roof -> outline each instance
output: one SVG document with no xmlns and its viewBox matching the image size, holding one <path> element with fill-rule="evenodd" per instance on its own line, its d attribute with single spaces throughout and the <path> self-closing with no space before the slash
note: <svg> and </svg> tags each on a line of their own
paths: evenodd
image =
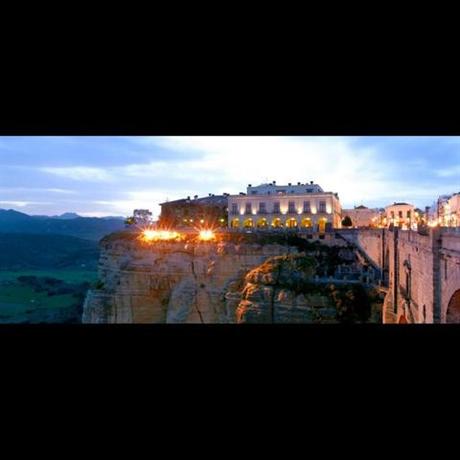
<svg viewBox="0 0 460 460">
<path fill-rule="evenodd" d="M 189 203 L 191 204 L 206 205 L 210 204 L 219 205 L 226 205 L 228 200 L 226 195 L 214 195 L 206 197 L 198 198 L 184 198 L 176 200 L 160 203 L 160 206 L 174 204 L 185 204 Z"/>
<path fill-rule="evenodd" d="M 394 203 L 387 206 L 386 206 L 387 208 L 393 206 L 413 206 L 413 205 L 403 202 L 394 202 Z"/>
<path fill-rule="evenodd" d="M 355 207 L 355 209 L 368 209 L 366 206 L 362 205 Z"/>
</svg>

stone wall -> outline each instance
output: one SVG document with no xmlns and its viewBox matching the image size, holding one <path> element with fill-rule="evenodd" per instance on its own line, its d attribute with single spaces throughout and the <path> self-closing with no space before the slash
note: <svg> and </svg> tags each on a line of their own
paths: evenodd
<svg viewBox="0 0 460 460">
<path fill-rule="evenodd" d="M 354 237 L 356 243 L 382 271 L 382 289 L 387 289 L 383 312 L 383 323 L 446 323 L 448 305 L 454 293 L 460 289 L 460 232 L 447 229 L 434 228 L 423 234 L 414 231 L 388 230 L 360 230 Z"/>
<path fill-rule="evenodd" d="M 454 295 L 460 288 L 460 232 L 457 231 L 453 230 L 445 230 L 442 236 L 442 242 L 440 252 L 441 257 L 439 278 L 440 282 L 440 319 L 442 323 L 446 322 L 447 311 L 449 303 Z"/>
</svg>

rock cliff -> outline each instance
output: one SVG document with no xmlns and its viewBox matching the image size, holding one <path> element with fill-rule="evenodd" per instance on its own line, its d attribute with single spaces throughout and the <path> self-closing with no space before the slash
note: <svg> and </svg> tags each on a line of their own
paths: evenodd
<svg viewBox="0 0 460 460">
<path fill-rule="evenodd" d="M 347 281 L 336 281 L 343 286 L 336 286 L 332 281 L 334 274 L 343 267 L 356 268 L 356 259 L 350 248 L 329 248 L 317 244 L 305 243 L 307 248 L 267 241 L 263 243 L 238 241 L 204 242 L 158 242 L 148 245 L 141 244 L 134 238 L 116 234 L 101 240 L 101 256 L 99 264 L 99 287 L 88 292 L 83 309 L 83 323 L 174 323 L 321 322 L 335 322 L 341 320 L 341 308 L 345 313 L 342 317 L 365 321 L 366 313 L 351 315 L 346 299 L 357 295 L 359 283 L 350 285 Z"/>
</svg>

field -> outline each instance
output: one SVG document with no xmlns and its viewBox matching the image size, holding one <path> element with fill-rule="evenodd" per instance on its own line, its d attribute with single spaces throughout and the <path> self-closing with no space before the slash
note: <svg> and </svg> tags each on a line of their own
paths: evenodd
<svg viewBox="0 0 460 460">
<path fill-rule="evenodd" d="M 81 310 L 86 290 L 97 280 L 97 272 L 85 270 L 29 270 L 13 271 L 0 271 L 0 323 L 46 323 L 79 322 L 81 317 Z"/>
<path fill-rule="evenodd" d="M 0 270 L 0 284 L 3 281 L 16 281 L 18 276 L 26 276 L 49 277 L 58 279 L 66 282 L 73 283 L 89 282 L 91 283 L 96 281 L 97 277 L 97 272 L 88 270 L 14 270 L 6 271 Z"/>
</svg>

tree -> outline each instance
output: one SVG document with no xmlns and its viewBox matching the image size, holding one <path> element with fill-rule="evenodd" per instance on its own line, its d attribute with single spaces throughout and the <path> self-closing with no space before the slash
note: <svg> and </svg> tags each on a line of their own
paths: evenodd
<svg viewBox="0 0 460 460">
<path fill-rule="evenodd" d="M 153 224 L 152 223 L 152 212 L 151 212 L 147 209 L 137 209 L 133 211 L 133 216 L 128 217 L 125 221 L 125 224 L 129 225 L 133 225 L 133 224 L 145 226 Z"/>
<path fill-rule="evenodd" d="M 347 215 L 342 221 L 342 226 L 345 227 L 352 227 L 353 224 L 351 218 Z"/>
</svg>

